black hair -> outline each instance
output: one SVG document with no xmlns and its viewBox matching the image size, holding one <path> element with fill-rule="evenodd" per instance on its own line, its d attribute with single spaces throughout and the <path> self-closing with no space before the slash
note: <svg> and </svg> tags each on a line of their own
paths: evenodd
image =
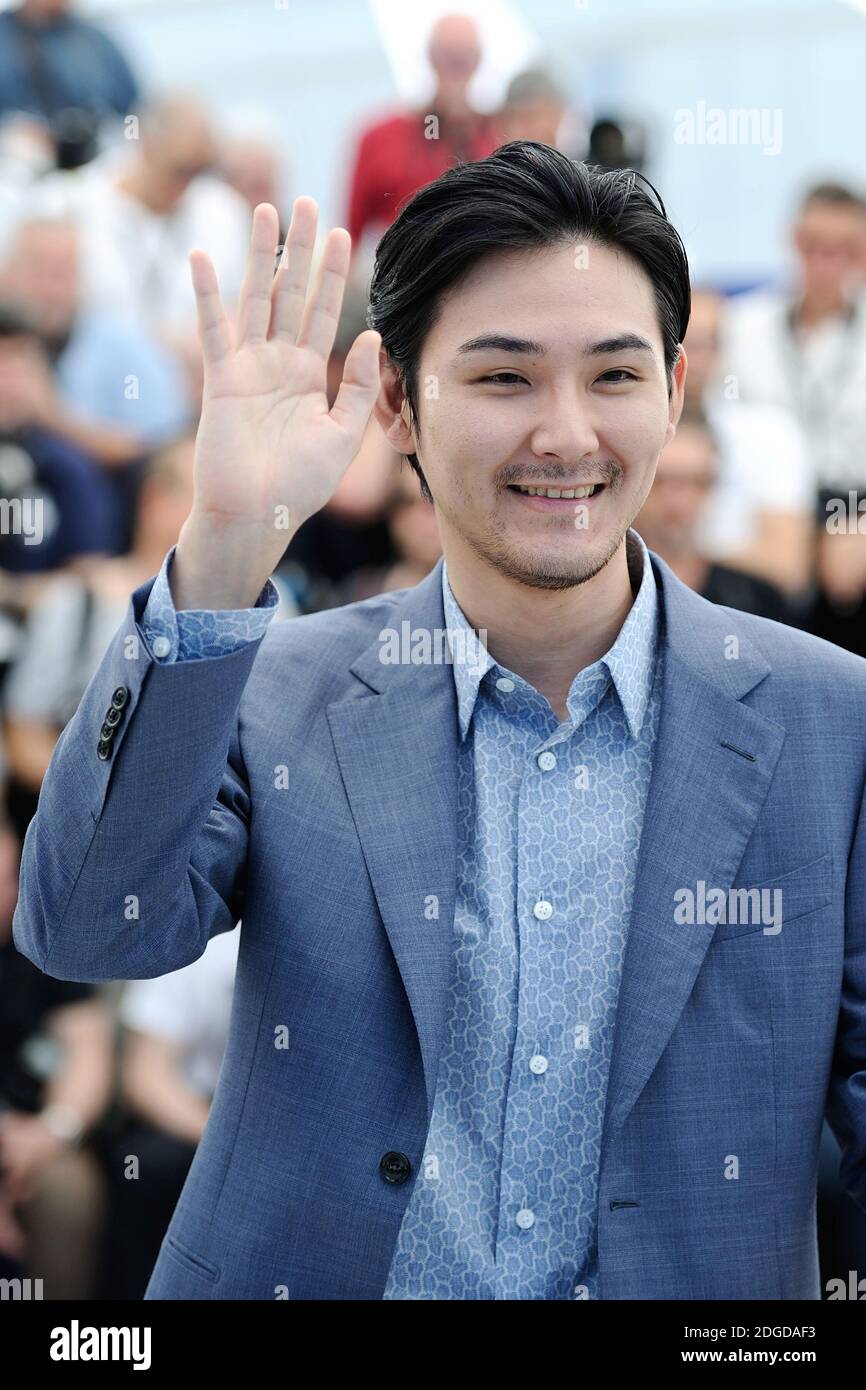
<svg viewBox="0 0 866 1390">
<path fill-rule="evenodd" d="M 690 308 L 689 270 L 685 249 L 654 187 L 635 170 L 607 170 L 575 160 L 539 141 L 517 140 L 506 143 L 485 159 L 456 165 L 413 196 L 378 243 L 366 322 L 381 334 L 383 346 L 398 372 L 417 429 L 417 369 L 422 346 L 436 319 L 442 296 L 483 256 L 495 250 L 550 247 L 577 238 L 625 251 L 644 269 L 653 284 L 669 382 L 688 323 Z M 416 455 L 408 456 L 428 500 L 431 496 Z"/>
</svg>

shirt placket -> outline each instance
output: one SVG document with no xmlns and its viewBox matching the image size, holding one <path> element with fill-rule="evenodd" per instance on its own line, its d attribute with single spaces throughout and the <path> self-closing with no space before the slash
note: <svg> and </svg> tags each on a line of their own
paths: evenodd
<svg viewBox="0 0 866 1390">
<path fill-rule="evenodd" d="M 551 813 L 550 793 L 557 770 L 561 776 L 573 727 L 552 727 L 553 718 L 539 713 L 522 750 L 525 769 L 519 792 L 516 867 L 516 932 L 518 943 L 517 1019 L 505 1111 L 498 1220 L 496 1297 L 502 1299 L 543 1298 L 548 1277 L 547 1258 L 549 1223 L 553 1218 L 545 1191 L 547 1166 L 556 1156 L 545 1151 L 544 1136 L 555 1132 L 557 1101 L 557 1068 L 561 1063 L 561 1043 L 551 1030 L 547 1008 L 540 1008 L 541 1001 L 550 1002 L 550 991 L 564 974 L 558 953 L 566 948 L 564 941 L 556 942 L 556 915 L 564 906 L 553 901 L 542 869 L 539 845 L 546 817 Z M 539 1162 L 526 1161 L 527 1145 L 537 1145 Z M 526 830 L 535 825 L 535 835 Z"/>
<path fill-rule="evenodd" d="M 525 770 L 520 786 L 517 825 L 516 929 L 519 948 L 516 1030 L 505 1112 L 498 1221 L 496 1298 L 549 1298 L 552 1276 L 560 1283 L 564 1271 L 550 1267 L 553 1223 L 567 1219 L 567 1214 L 553 1209 L 550 1188 L 564 1179 L 555 1166 L 570 1159 L 550 1145 L 568 1108 L 576 1108 L 574 1058 L 566 1056 L 562 1026 L 551 1024 L 553 1018 L 570 1018 L 580 1003 L 568 997 L 570 934 L 562 929 L 572 907 L 560 891 L 551 891 L 551 876 L 562 882 L 574 869 L 568 861 L 552 870 L 542 853 L 544 828 L 556 810 L 555 792 L 562 790 L 562 779 L 572 777 L 572 767 L 585 740 L 581 731 L 604 694 L 609 676 L 598 670 L 576 678 L 569 696 L 570 723 L 557 726 L 551 712 L 539 715 L 524 752 Z M 568 1282 L 570 1288 L 578 1278 L 585 1253 L 575 1235 L 575 1263 Z"/>
</svg>

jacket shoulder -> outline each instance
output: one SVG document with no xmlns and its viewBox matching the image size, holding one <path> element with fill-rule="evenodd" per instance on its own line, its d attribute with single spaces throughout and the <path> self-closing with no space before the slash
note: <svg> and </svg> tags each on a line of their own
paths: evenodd
<svg viewBox="0 0 866 1390">
<path fill-rule="evenodd" d="M 392 624 L 401 602 L 411 590 L 401 589 L 311 614 L 271 622 L 260 644 L 245 694 L 253 697 L 276 683 L 284 693 L 288 689 L 308 695 L 321 704 L 338 697 L 352 684 L 359 685 L 349 673 L 349 667 L 375 641 L 382 630 Z"/>
<path fill-rule="evenodd" d="M 861 698 L 866 704 L 866 659 L 814 635 L 784 623 L 719 605 L 717 610 L 729 616 L 733 631 L 743 635 L 764 658 L 770 667 L 775 681 L 784 680 L 796 688 L 822 687 L 828 685 L 837 690 L 841 689 Z"/>
</svg>

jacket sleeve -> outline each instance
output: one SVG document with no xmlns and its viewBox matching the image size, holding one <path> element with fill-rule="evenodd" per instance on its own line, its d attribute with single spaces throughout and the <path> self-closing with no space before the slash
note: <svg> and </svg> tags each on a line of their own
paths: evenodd
<svg viewBox="0 0 866 1390">
<path fill-rule="evenodd" d="M 234 927 L 242 913 L 250 798 L 239 742 L 237 712 L 262 636 L 225 654 L 206 659 L 163 663 L 154 658 L 141 624 L 153 578 L 134 591 L 124 618 L 74 714 L 57 741 L 22 849 L 18 904 L 13 919 L 13 937 L 18 950 L 52 978 L 81 981 L 148 978 L 171 972 L 201 957 L 211 936 Z"/>
<path fill-rule="evenodd" d="M 826 1110 L 827 1119 L 841 1149 L 840 1182 L 860 1208 L 866 1211 L 866 794 L 865 790 L 849 859 L 846 895 L 846 929 L 845 956 L 839 1019 Z"/>
</svg>

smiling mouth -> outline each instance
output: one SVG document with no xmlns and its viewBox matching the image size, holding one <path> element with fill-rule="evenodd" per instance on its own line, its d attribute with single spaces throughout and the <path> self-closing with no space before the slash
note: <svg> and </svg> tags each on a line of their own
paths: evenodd
<svg viewBox="0 0 866 1390">
<path fill-rule="evenodd" d="M 510 489 L 530 496 L 540 496 L 565 499 L 581 499 L 593 496 L 603 488 L 605 484 L 598 484 L 587 485 L 565 489 L 553 487 L 543 487 L 524 485 L 509 485 Z"/>
</svg>

